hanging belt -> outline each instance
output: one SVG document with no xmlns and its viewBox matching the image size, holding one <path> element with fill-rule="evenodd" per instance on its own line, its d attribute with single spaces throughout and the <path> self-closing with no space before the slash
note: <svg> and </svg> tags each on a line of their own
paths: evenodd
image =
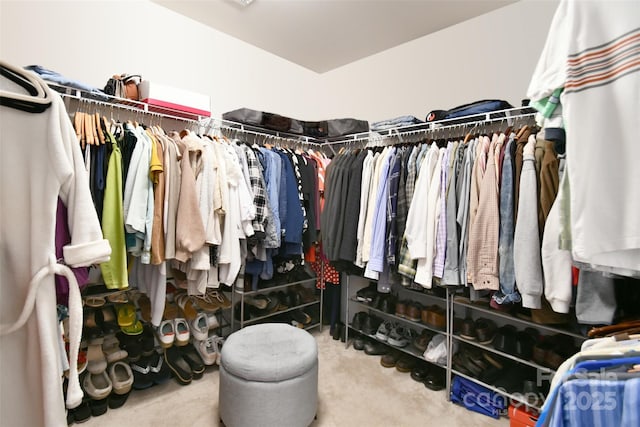
<svg viewBox="0 0 640 427">
<path fill-rule="evenodd" d="M 75 408 L 81 403 L 83 395 L 80 385 L 77 367 L 77 362 L 82 329 L 82 301 L 78 283 L 72 270 L 67 266 L 57 262 L 55 257 L 51 254 L 48 264 L 39 269 L 30 282 L 26 299 L 21 313 L 16 322 L 9 324 L 0 324 L 0 336 L 11 334 L 24 326 L 33 312 L 39 287 L 47 276 L 56 274 L 66 277 L 69 282 L 69 376 L 66 404 L 68 408 Z"/>
</svg>

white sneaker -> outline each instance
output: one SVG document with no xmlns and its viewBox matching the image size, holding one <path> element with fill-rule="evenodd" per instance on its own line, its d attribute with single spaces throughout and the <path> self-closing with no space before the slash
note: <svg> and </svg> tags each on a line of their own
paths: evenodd
<svg viewBox="0 0 640 427">
<path fill-rule="evenodd" d="M 163 348 L 169 348 L 173 345 L 175 338 L 175 333 L 174 320 L 164 320 L 155 330 L 157 338 Z"/>
<path fill-rule="evenodd" d="M 175 337 L 176 345 L 180 346 L 184 346 L 189 343 L 190 335 L 190 331 L 189 324 L 186 319 L 182 318 L 175 318 L 174 321 Z"/>
<path fill-rule="evenodd" d="M 191 322 L 191 332 L 193 336 L 196 341 L 203 341 L 208 338 L 209 330 L 219 327 L 219 323 L 216 314 L 210 315 L 204 312 L 200 312 L 196 318 Z"/>
<path fill-rule="evenodd" d="M 215 364 L 218 359 L 218 355 L 217 348 L 215 343 L 216 335 L 214 335 L 202 341 L 197 341 L 195 347 L 200 356 L 205 364 L 209 366 Z"/>
</svg>

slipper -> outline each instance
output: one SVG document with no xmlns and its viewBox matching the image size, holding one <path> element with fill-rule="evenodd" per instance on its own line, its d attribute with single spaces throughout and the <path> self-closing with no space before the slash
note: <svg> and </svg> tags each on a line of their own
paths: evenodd
<svg viewBox="0 0 640 427">
<path fill-rule="evenodd" d="M 127 294 L 126 291 L 119 291 L 108 295 L 106 297 L 109 302 L 116 304 L 123 304 L 129 302 L 129 299 Z"/>
<path fill-rule="evenodd" d="M 152 326 L 149 324 L 144 324 L 143 331 L 139 338 L 139 342 L 141 346 L 143 355 L 146 356 L 151 356 L 155 351 L 155 338 Z"/>
<path fill-rule="evenodd" d="M 151 304 L 150 300 L 147 295 L 141 294 L 137 300 L 137 304 L 140 311 L 142 320 L 146 322 L 151 322 Z"/>
<path fill-rule="evenodd" d="M 110 366 L 109 371 L 109 376 L 111 380 L 113 387 L 113 393 L 120 395 L 127 394 L 131 390 L 134 380 L 132 371 L 129 365 L 123 362 L 116 362 Z"/>
<path fill-rule="evenodd" d="M 93 417 L 100 416 L 106 413 L 108 409 L 108 402 L 107 398 L 106 398 L 98 400 L 94 399 L 90 399 L 89 403 L 91 414 Z"/>
<path fill-rule="evenodd" d="M 104 306 L 106 302 L 105 298 L 100 296 L 86 296 L 83 300 L 85 305 L 90 307 L 97 308 Z"/>
<path fill-rule="evenodd" d="M 172 375 L 171 371 L 161 355 L 155 352 L 149 359 L 149 364 L 154 384 L 160 385 L 170 380 Z"/>
<path fill-rule="evenodd" d="M 105 371 L 107 367 L 107 362 L 103 353 L 101 344 L 92 344 L 88 346 L 87 357 L 87 371 L 91 374 L 99 374 Z"/>
<path fill-rule="evenodd" d="M 131 326 L 135 323 L 136 317 L 135 307 L 129 303 L 118 306 L 118 316 L 117 314 L 118 325 L 121 327 Z"/>
<path fill-rule="evenodd" d="M 205 366 L 204 362 L 192 344 L 188 344 L 187 346 L 180 347 L 180 351 L 181 355 L 190 367 L 192 372 L 193 378 L 196 380 L 202 378 L 205 371 Z"/>
<path fill-rule="evenodd" d="M 121 331 L 128 335 L 138 335 L 142 334 L 144 329 L 142 323 L 138 320 L 132 324 L 128 326 L 121 326 Z"/>
<path fill-rule="evenodd" d="M 106 339 L 103 343 L 103 352 L 105 355 L 106 359 L 109 364 L 125 359 L 128 357 L 127 351 L 120 348 L 120 344 L 118 340 L 115 336 Z"/>
<path fill-rule="evenodd" d="M 133 374 L 134 382 L 133 380 L 132 388 L 136 390 L 141 390 L 146 389 L 154 385 L 153 378 L 153 374 L 151 373 L 151 369 L 148 358 L 143 358 L 138 361 L 130 364 L 131 369 Z"/>
<path fill-rule="evenodd" d="M 90 373 L 85 376 L 83 383 L 83 387 L 88 396 L 95 400 L 102 400 L 108 397 L 112 390 L 112 383 L 105 370 L 101 373 L 97 374 Z"/>
</svg>

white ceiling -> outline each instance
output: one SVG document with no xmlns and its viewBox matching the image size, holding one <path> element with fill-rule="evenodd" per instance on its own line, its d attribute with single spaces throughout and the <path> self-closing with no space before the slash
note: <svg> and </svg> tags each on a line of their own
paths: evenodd
<svg viewBox="0 0 640 427">
<path fill-rule="evenodd" d="M 318 73 L 322 73 L 426 35 L 512 3 L 518 0 L 255 0 L 248 6 L 242 6 L 235 0 L 152 0 L 157 3 L 202 23 Z"/>
</svg>

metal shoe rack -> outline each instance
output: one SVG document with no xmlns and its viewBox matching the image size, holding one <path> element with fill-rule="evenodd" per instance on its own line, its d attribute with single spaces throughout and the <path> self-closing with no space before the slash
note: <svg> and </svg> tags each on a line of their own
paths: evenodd
<svg viewBox="0 0 640 427">
<path fill-rule="evenodd" d="M 364 335 L 376 341 L 381 341 L 374 335 L 364 333 L 351 327 L 352 309 L 353 305 L 381 317 L 406 324 L 413 328 L 422 329 L 427 329 L 433 332 L 445 335 L 447 344 L 447 365 L 436 365 L 446 369 L 446 393 L 449 400 L 454 376 L 459 376 L 482 386 L 503 396 L 510 401 L 537 410 L 541 410 L 542 403 L 532 403 L 524 393 L 510 393 L 501 388 L 454 369 L 452 363 L 454 347 L 454 342 L 463 343 L 516 363 L 536 369 L 540 380 L 549 381 L 556 371 L 551 368 L 497 349 L 490 344 L 481 344 L 475 340 L 471 340 L 461 337 L 454 327 L 454 322 L 469 317 L 473 318 L 484 317 L 494 320 L 497 325 L 514 325 L 520 330 L 527 328 L 534 328 L 542 334 L 554 334 L 579 343 L 585 340 L 584 336 L 570 330 L 542 324 L 535 323 L 484 306 L 460 299 L 458 290 L 454 287 L 447 288 L 446 298 L 409 290 L 400 290 L 398 296 L 402 295 L 406 299 L 423 300 L 425 299 L 445 303 L 446 309 L 446 330 L 439 330 L 424 324 L 415 322 L 377 309 L 366 303 L 359 301 L 355 298 L 356 293 L 362 286 L 355 289 L 351 283 L 353 276 L 345 275 L 346 292 L 349 297 L 345 309 L 346 340 L 345 349 L 350 346 L 349 334 L 350 330 Z M 391 347 L 424 361 L 424 355 L 409 345 L 403 348 Z"/>
</svg>

